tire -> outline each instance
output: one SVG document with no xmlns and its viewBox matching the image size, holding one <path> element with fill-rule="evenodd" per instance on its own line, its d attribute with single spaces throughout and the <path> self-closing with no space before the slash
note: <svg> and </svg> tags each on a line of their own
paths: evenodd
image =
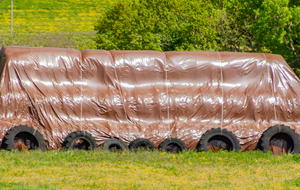
<svg viewBox="0 0 300 190">
<path fill-rule="evenodd" d="M 196 151 L 199 152 L 213 150 L 211 151 L 216 152 L 220 150 L 220 149 L 224 149 L 230 152 L 234 150 L 234 151 L 238 152 L 242 149 L 237 138 L 233 133 L 225 129 L 218 128 L 214 128 L 205 132 L 202 136 L 196 148 Z"/>
<path fill-rule="evenodd" d="M 185 144 L 182 140 L 176 138 L 170 137 L 172 138 L 168 138 L 163 141 L 159 146 L 159 150 L 166 152 L 175 153 L 184 152 L 182 151 L 187 151 L 187 148 Z"/>
<path fill-rule="evenodd" d="M 292 129 L 288 126 L 280 125 L 274 125 L 276 126 L 272 126 L 263 132 L 258 144 L 258 148 L 264 152 L 270 151 L 274 154 L 286 153 L 290 153 L 294 154 L 295 153 L 299 153 L 300 149 L 300 143 L 299 134 L 296 133 L 294 129 Z"/>
<path fill-rule="evenodd" d="M 155 149 L 153 144 L 147 139 L 141 138 L 137 138 L 139 139 L 136 139 L 129 144 L 129 149 L 132 150 L 136 151 L 141 150 L 149 150 L 153 151 Z"/>
<path fill-rule="evenodd" d="M 3 137 L 2 148 L 3 148 L 7 150 L 16 150 L 16 149 L 25 151 L 28 150 L 33 150 L 38 149 L 45 152 L 46 146 L 45 140 L 40 132 L 32 127 L 30 127 L 26 125 L 19 125 L 12 128 L 8 131 L 7 132 L 4 138 Z"/>
<path fill-rule="evenodd" d="M 111 138 L 107 140 L 102 144 L 102 149 L 107 151 L 114 152 L 119 152 L 128 151 L 129 149 L 127 145 L 121 140 L 116 138 Z"/>
<path fill-rule="evenodd" d="M 90 133 L 89 133 L 85 131 L 77 131 L 70 133 L 65 139 L 62 146 L 68 149 L 89 150 L 93 150 L 97 148 L 97 145 L 95 140 Z"/>
</svg>

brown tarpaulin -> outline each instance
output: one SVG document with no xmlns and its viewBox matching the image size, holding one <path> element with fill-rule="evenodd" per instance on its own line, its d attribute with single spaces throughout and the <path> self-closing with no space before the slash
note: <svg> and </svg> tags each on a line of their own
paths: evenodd
<svg viewBox="0 0 300 190">
<path fill-rule="evenodd" d="M 157 147 L 165 138 L 176 137 L 184 141 L 189 149 L 194 149 L 203 133 L 212 128 L 221 128 L 229 130 L 236 135 L 242 147 L 242 151 L 255 149 L 257 143 L 261 135 L 268 127 L 278 124 L 286 125 L 300 133 L 300 100 L 300 82 L 281 56 L 269 54 L 248 53 L 210 52 L 201 51 L 185 52 L 129 51 L 113 51 L 91 50 L 79 51 L 67 49 L 15 47 L 4 47 L 0 50 L 2 71 L 0 93 L 0 139 L 2 139 L 8 130 L 14 126 L 21 124 L 26 124 L 40 131 L 46 140 L 49 149 L 59 149 L 65 137 L 73 131 L 82 130 L 91 133 L 99 145 L 111 137 L 118 137 L 127 144 L 137 138 L 147 138 Z"/>
</svg>

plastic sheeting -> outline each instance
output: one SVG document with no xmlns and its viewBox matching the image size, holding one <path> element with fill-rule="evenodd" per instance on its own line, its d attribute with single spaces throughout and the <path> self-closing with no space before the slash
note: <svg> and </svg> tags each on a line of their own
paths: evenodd
<svg viewBox="0 0 300 190">
<path fill-rule="evenodd" d="M 79 51 L 67 49 L 15 47 L 4 47 L 0 50 L 2 71 L 0 91 L 0 139 L 2 139 L 8 130 L 14 126 L 21 124 L 31 126 L 40 131 L 46 140 L 49 149 L 58 149 L 66 136 L 73 131 L 82 130 L 91 133 L 99 145 L 109 138 L 116 136 L 128 144 L 136 138 L 147 138 L 157 147 L 165 138 L 175 137 L 184 141 L 188 149 L 194 149 L 204 132 L 212 128 L 219 128 L 226 129 L 236 135 L 242 147 L 242 151 L 254 150 L 261 135 L 268 127 L 278 124 L 286 125 L 300 133 L 300 101 L 300 82 L 281 56 L 269 54 L 247 53 L 212 52 L 199 51 L 187 52 L 128 51 L 114 51 L 92 50 Z"/>
</svg>

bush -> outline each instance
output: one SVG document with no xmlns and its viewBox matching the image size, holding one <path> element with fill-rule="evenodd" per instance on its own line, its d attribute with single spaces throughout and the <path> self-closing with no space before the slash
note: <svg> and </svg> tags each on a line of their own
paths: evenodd
<svg viewBox="0 0 300 190">
<path fill-rule="evenodd" d="M 217 36 L 216 26 L 219 22 L 221 11 L 214 8 L 212 4 L 206 0 L 192 0 L 188 1 L 184 0 L 124 0 L 116 3 L 107 8 L 105 14 L 101 15 L 95 27 L 97 34 L 95 40 L 98 49 L 104 49 L 108 50 L 115 49 L 138 50 L 156 50 L 161 51 L 184 50 L 218 50 L 219 46 L 216 40 Z"/>
</svg>

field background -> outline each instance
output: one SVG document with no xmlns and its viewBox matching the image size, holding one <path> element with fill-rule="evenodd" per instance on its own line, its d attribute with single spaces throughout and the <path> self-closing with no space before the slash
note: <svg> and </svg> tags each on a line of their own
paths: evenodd
<svg viewBox="0 0 300 190">
<path fill-rule="evenodd" d="M 1 46 L 11 46 L 15 45 L 22 46 L 49 47 L 74 48 L 79 50 L 88 49 L 95 49 L 95 45 L 92 39 L 95 35 L 94 26 L 97 19 L 103 12 L 107 6 L 113 3 L 113 0 L 33 0 L 14 0 L 13 23 L 13 36 L 10 35 L 11 9 L 11 0 L 0 0 L 0 34 Z"/>
<path fill-rule="evenodd" d="M 25 33 L 48 32 L 55 32 L 60 31 L 65 28 L 72 28 L 74 32 L 90 32 L 94 30 L 94 24 L 98 17 L 102 13 L 106 6 L 113 2 L 110 0 L 38 0 L 14 0 L 14 18 L 13 22 L 15 30 Z M 11 0 L 1 0 L 0 3 L 0 34 L 10 34 Z"/>
<path fill-rule="evenodd" d="M 269 153 L 265 154 L 259 151 L 240 153 L 229 153 L 225 152 L 213 153 L 200 153 L 188 152 L 180 154 L 169 154 L 156 151 L 152 152 L 133 152 L 120 154 L 100 151 L 47 151 L 43 153 L 38 151 L 24 152 L 12 152 L 0 150 L 0 189 L 77 189 L 300 189 L 300 155 L 284 155 L 274 156 Z M 58 0 L 54 1 L 46 0 L 14 0 L 14 19 L 13 36 L 10 35 L 10 0 L 0 0 L 0 35 L 1 45 L 17 45 L 43 47 L 56 47 L 81 49 L 94 49 L 95 45 L 92 39 L 95 34 L 94 25 L 98 17 L 102 14 L 104 9 L 115 0 Z"/>
<path fill-rule="evenodd" d="M 223 152 L 213 153 L 212 152 L 204 153 L 187 152 L 180 154 L 174 154 L 164 153 L 156 151 L 152 152 L 133 152 L 121 154 L 101 151 L 51 151 L 41 152 L 37 151 L 25 152 L 18 152 L 0 151 L 0 171 L 1 175 L 0 182 L 0 189 L 101 189 L 223 189 L 300 189 L 300 155 L 284 155 L 274 156 L 269 153 L 263 153 L 259 151 L 234 153 Z"/>
</svg>

